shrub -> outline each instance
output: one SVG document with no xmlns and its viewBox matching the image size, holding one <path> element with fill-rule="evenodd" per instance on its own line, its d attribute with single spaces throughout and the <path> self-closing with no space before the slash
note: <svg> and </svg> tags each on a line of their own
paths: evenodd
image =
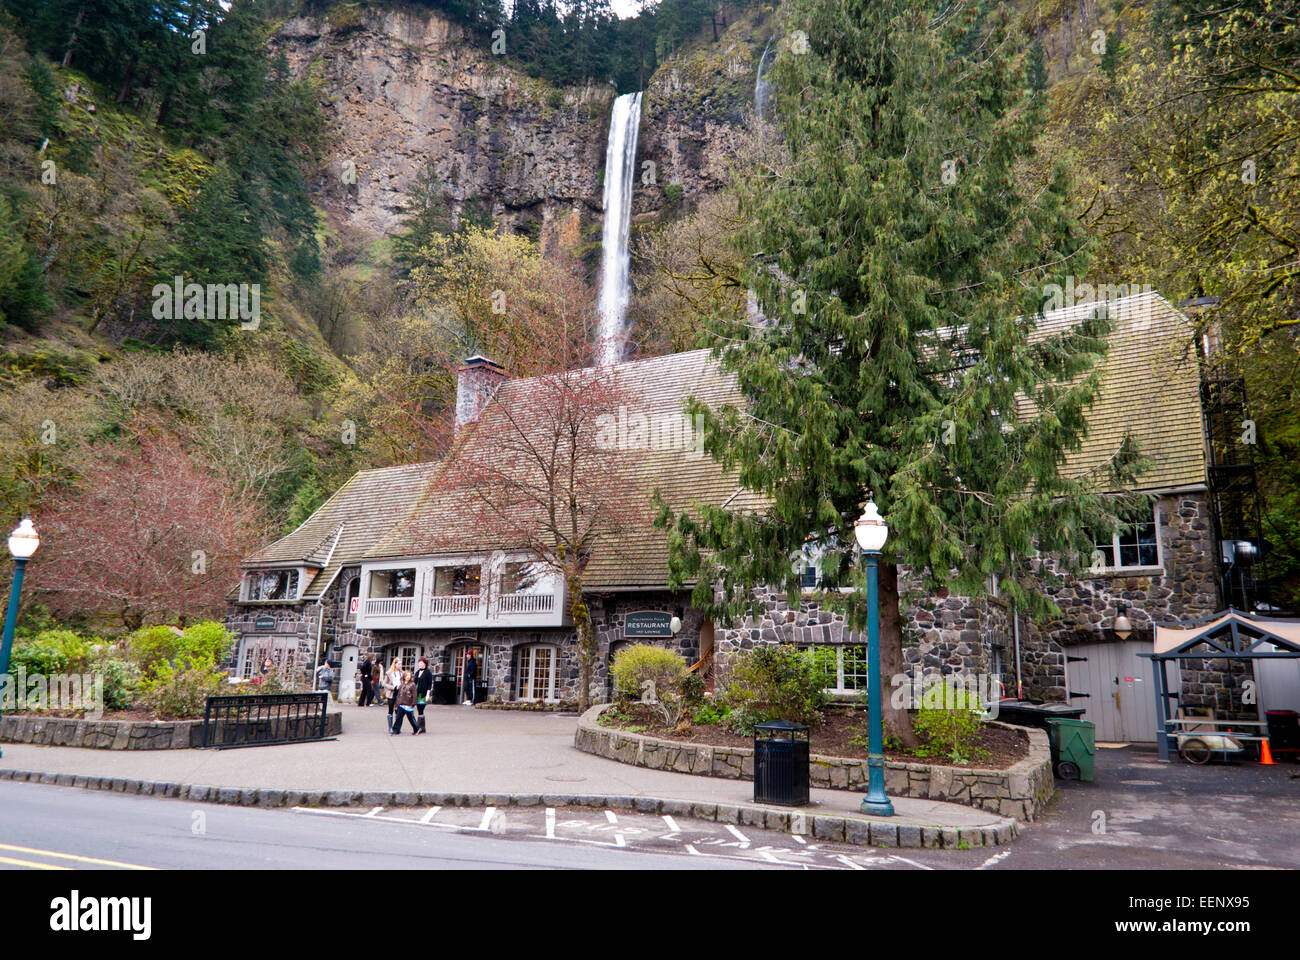
<svg viewBox="0 0 1300 960">
<path fill-rule="evenodd" d="M 756 724 L 768 722 L 775 718 L 770 712 L 760 709 L 752 704 L 742 704 L 728 710 L 722 721 L 725 727 L 734 734 L 744 737 L 754 737 Z"/>
<path fill-rule="evenodd" d="M 175 663 L 163 660 L 155 663 L 153 675 L 144 679 L 142 701 L 162 719 L 191 719 L 203 716 L 207 696 L 222 694 L 226 679 L 225 671 L 217 670 L 209 660 L 182 655 L 177 657 Z"/>
<path fill-rule="evenodd" d="M 103 675 L 103 709 L 108 710 L 128 710 L 134 705 L 139 686 L 140 674 L 134 664 L 118 655 L 110 648 L 104 648 L 96 652 L 89 664 L 89 671 Z"/>
<path fill-rule="evenodd" d="M 676 205 L 682 200 L 684 193 L 682 185 L 677 183 L 670 183 L 664 186 L 664 195 L 669 205 Z"/>
<path fill-rule="evenodd" d="M 55 629 L 43 631 L 30 639 L 14 646 L 11 656 L 11 671 L 16 673 L 19 666 L 23 666 L 28 674 L 39 674 L 50 676 L 72 672 L 80 672 L 91 654 L 90 644 L 76 633 L 68 630 Z"/>
<path fill-rule="evenodd" d="M 156 625 L 141 628 L 130 634 L 126 642 L 127 657 L 146 675 L 152 675 L 154 665 L 163 662 L 169 662 L 175 657 L 179 642 L 179 633 L 175 628 L 165 625 Z"/>
<path fill-rule="evenodd" d="M 176 662 L 178 658 L 185 657 L 216 664 L 227 656 L 235 638 L 221 623 L 214 621 L 202 621 L 192 624 L 182 631 L 167 625 L 144 627 L 131 634 L 127 641 L 128 656 L 146 677 L 156 674 L 159 664 Z"/>
<path fill-rule="evenodd" d="M 959 685 L 946 682 L 936 684 L 926 689 L 921 698 L 920 706 L 912 727 L 922 742 L 916 752 L 923 756 L 943 756 L 955 763 L 969 762 L 987 757 L 987 752 L 976 745 L 980 735 L 982 706 L 978 696 Z"/>
<path fill-rule="evenodd" d="M 722 692 L 722 700 L 733 708 L 732 728 L 741 733 L 736 723 L 749 729 L 741 735 L 752 735 L 752 723 L 780 719 L 811 725 L 821 724 L 828 698 L 824 691 L 830 681 L 824 666 L 809 652 L 802 652 L 790 645 L 768 645 L 741 652 L 732 660 L 728 681 Z M 733 715 L 743 707 L 741 716 Z"/>
<path fill-rule="evenodd" d="M 636 644 L 621 649 L 614 657 L 611 667 L 616 697 L 626 700 L 638 699 L 650 689 L 654 690 L 656 698 L 676 693 L 678 685 L 686 673 L 688 666 L 684 658 L 675 651 L 651 644 Z M 647 683 L 653 683 L 653 688 L 647 687 Z"/>
<path fill-rule="evenodd" d="M 695 711 L 692 717 L 692 722 L 698 725 L 715 725 L 724 720 L 728 713 L 726 706 L 710 702 L 706 702 Z"/>
</svg>

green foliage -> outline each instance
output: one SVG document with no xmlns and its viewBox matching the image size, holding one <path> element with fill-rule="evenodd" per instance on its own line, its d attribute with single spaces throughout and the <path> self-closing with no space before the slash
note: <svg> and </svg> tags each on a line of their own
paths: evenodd
<svg viewBox="0 0 1300 960">
<path fill-rule="evenodd" d="M 696 710 L 692 716 L 692 722 L 698 725 L 713 725 L 721 723 L 728 716 L 729 708 L 724 704 L 719 704 L 711 701 L 705 703 Z"/>
<path fill-rule="evenodd" d="M 978 697 L 961 685 L 945 682 L 932 685 L 923 693 L 913 728 L 923 741 L 917 751 L 920 755 L 943 757 L 955 763 L 965 763 L 982 759 L 988 755 L 987 751 L 977 746 L 982 728 L 981 715 L 983 708 Z"/>
<path fill-rule="evenodd" d="M 652 683 L 656 698 L 675 692 L 688 667 L 684 658 L 675 651 L 652 644 L 633 644 L 620 649 L 616 654 L 610 667 L 616 697 L 626 700 L 641 698 L 647 689 L 646 684 Z"/>
<path fill-rule="evenodd" d="M 129 709 L 135 705 L 140 679 L 140 672 L 132 663 L 119 655 L 111 648 L 104 648 L 94 655 L 88 666 L 89 672 L 101 674 L 103 678 L 103 708 L 110 711 Z"/>
<path fill-rule="evenodd" d="M 91 653 L 91 645 L 75 632 L 62 629 L 44 630 L 32 638 L 15 644 L 11 653 L 11 672 L 16 672 L 20 666 L 26 669 L 27 674 L 40 674 L 46 676 L 82 671 Z"/>
<path fill-rule="evenodd" d="M 191 719 L 202 716 L 207 698 L 224 692 L 226 672 L 217 668 L 210 661 L 200 656 L 179 655 L 174 662 L 162 661 L 153 665 L 153 674 L 145 677 L 141 685 L 141 702 L 163 719 Z"/>
<path fill-rule="evenodd" d="M 49 309 L 50 303 L 38 259 L 24 241 L 18 214 L 5 196 L 0 193 L 0 322 L 9 323 L 29 331 L 34 331 L 42 314 Z"/>
<path fill-rule="evenodd" d="M 675 206 L 681 202 L 684 193 L 682 185 L 678 183 L 670 183 L 664 186 L 664 193 L 667 203 Z"/>
<path fill-rule="evenodd" d="M 146 678 L 160 676 L 164 666 L 185 659 L 212 665 L 220 662 L 230 654 L 235 638 L 221 623 L 214 621 L 199 621 L 178 632 L 167 624 L 140 628 L 126 639 L 127 657 L 138 667 Z"/>
<path fill-rule="evenodd" d="M 824 664 L 809 651 L 800 651 L 789 644 L 760 646 L 736 654 L 729 665 L 728 678 L 719 698 L 732 709 L 728 723 L 744 736 L 752 735 L 754 723 L 778 719 L 813 725 L 821 724 L 828 699 L 823 689 L 831 684 Z"/>
</svg>

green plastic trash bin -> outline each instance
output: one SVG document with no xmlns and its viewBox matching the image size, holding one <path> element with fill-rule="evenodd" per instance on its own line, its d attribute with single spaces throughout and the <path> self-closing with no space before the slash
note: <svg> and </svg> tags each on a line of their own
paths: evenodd
<svg viewBox="0 0 1300 960">
<path fill-rule="evenodd" d="M 1093 782 L 1095 746 L 1095 725 L 1089 721 L 1058 718 L 1048 718 L 1046 722 L 1055 776 L 1062 779 L 1072 779 Z"/>
</svg>

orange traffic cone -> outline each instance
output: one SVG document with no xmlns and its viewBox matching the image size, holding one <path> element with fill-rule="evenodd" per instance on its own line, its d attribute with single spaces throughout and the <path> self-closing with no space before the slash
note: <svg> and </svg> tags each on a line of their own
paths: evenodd
<svg viewBox="0 0 1300 960">
<path fill-rule="evenodd" d="M 1261 754 L 1260 765 L 1276 765 L 1271 753 L 1268 739 L 1261 740 Z"/>
</svg>

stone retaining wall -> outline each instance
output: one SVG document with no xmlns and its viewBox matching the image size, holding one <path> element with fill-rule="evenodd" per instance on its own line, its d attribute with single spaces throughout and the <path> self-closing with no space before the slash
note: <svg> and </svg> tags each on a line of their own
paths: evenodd
<svg viewBox="0 0 1300 960">
<path fill-rule="evenodd" d="M 1006 770 L 975 769 L 915 763 L 885 762 L 886 791 L 892 796 L 960 803 L 1026 821 L 1034 820 L 1055 792 L 1049 749 L 1045 731 L 1018 727 L 1029 735 L 1029 755 Z M 596 705 L 580 718 L 575 733 L 575 748 L 602 757 L 648 768 L 733 779 L 753 779 L 753 748 L 712 746 L 661 739 L 600 726 L 596 719 L 609 704 Z M 866 760 L 811 754 L 810 778 L 812 787 L 866 791 L 867 778 Z"/>
<path fill-rule="evenodd" d="M 0 742 L 21 743 L 119 750 L 156 750 L 201 747 L 203 720 L 167 721 L 122 721 L 10 715 L 0 718 Z M 336 736 L 342 733 L 342 712 L 329 712 L 327 716 L 327 735 Z"/>
</svg>

